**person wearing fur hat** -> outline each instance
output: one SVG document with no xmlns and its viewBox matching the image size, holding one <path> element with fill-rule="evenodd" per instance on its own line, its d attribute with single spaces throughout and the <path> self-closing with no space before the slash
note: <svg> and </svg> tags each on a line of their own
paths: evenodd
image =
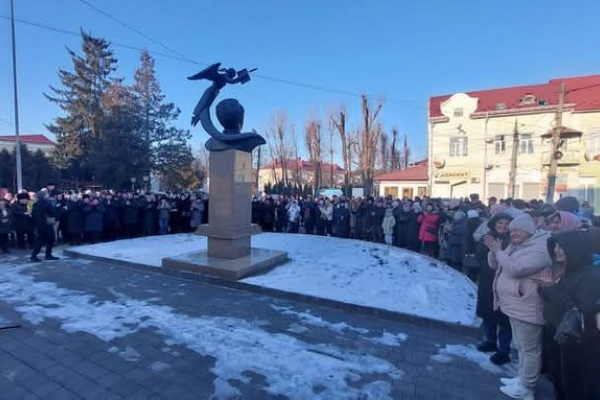
<svg viewBox="0 0 600 400">
<path fill-rule="evenodd" d="M 518 376 L 514 378 L 505 378 L 501 380 L 503 386 L 499 389 L 506 395 L 515 399 L 533 400 L 541 369 L 542 355 L 542 336 L 545 323 L 542 313 L 542 301 L 538 293 L 538 286 L 552 283 L 551 260 L 547 250 L 547 239 L 551 236 L 548 232 L 537 230 L 533 218 L 526 213 L 512 220 L 509 226 L 511 242 L 507 248 L 503 250 L 501 241 L 491 236 L 486 236 L 483 241 L 489 249 L 488 260 L 491 269 L 496 271 L 494 282 L 494 306 L 509 317 L 514 341 L 517 348 L 519 361 Z"/>
<path fill-rule="evenodd" d="M 507 316 L 500 310 L 494 310 L 494 301 L 493 284 L 495 273 L 490 267 L 488 260 L 489 250 L 482 237 L 477 246 L 475 257 L 479 265 L 478 288 L 476 312 L 477 316 L 482 318 L 485 340 L 477 346 L 478 350 L 485 353 L 495 353 L 490 356 L 490 361 L 497 365 L 502 365 L 510 362 L 510 346 L 512 339 L 511 325 Z M 488 235 L 499 241 L 503 250 L 507 248 L 510 242 L 509 225 L 513 218 L 505 213 L 496 213 L 486 224 L 489 230 Z"/>
</svg>

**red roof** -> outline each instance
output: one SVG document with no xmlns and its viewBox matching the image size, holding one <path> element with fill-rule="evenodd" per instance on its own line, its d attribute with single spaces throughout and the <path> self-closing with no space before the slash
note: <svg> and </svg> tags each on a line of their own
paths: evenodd
<svg viewBox="0 0 600 400">
<path fill-rule="evenodd" d="M 564 104 L 574 104 L 574 111 L 581 111 L 600 110 L 600 74 L 592 75 L 566 78 L 552 79 L 548 83 L 495 89 L 478 91 L 466 92 L 469 96 L 478 98 L 478 104 L 475 113 L 497 111 L 497 104 L 504 103 L 505 111 L 533 107 L 541 107 L 537 102 L 533 105 L 521 104 L 521 99 L 527 95 L 534 95 L 537 101 L 546 100 L 546 106 L 557 106 L 559 97 L 560 83 L 565 82 L 565 95 Z M 430 118 L 443 117 L 440 107 L 441 103 L 449 99 L 451 95 L 430 97 L 429 104 Z"/>
<path fill-rule="evenodd" d="M 408 169 L 394 171 L 375 176 L 374 179 L 376 181 L 428 181 L 428 177 L 427 164 L 420 164 L 415 166 L 407 168 Z"/>
<path fill-rule="evenodd" d="M 56 143 L 51 140 L 43 135 L 20 135 L 20 140 L 22 143 L 29 144 L 55 145 Z M 5 141 L 16 142 L 16 135 L 0 135 L 0 141 Z"/>
</svg>

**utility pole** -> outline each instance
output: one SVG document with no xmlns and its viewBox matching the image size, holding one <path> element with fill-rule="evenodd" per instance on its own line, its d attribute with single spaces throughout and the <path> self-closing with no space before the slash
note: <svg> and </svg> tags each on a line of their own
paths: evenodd
<svg viewBox="0 0 600 400">
<path fill-rule="evenodd" d="M 486 115 L 484 129 L 484 153 L 483 186 L 483 199 L 488 199 L 487 195 L 488 187 L 487 189 L 488 161 L 488 133 L 489 113 L 486 112 Z"/>
<path fill-rule="evenodd" d="M 13 78 L 13 94 L 14 102 L 15 124 L 15 146 L 16 164 L 17 186 L 17 191 L 19 192 L 23 189 L 22 172 L 21 146 L 19 122 L 18 101 L 17 69 L 16 58 L 16 45 L 15 28 L 14 7 L 13 0 L 10 1 L 11 15 L 11 23 L 12 45 Z"/>
<path fill-rule="evenodd" d="M 558 160 L 556 157 L 560 143 L 560 135 L 562 131 L 562 118 L 564 102 L 565 89 L 564 82 L 560 82 L 559 101 L 556 116 L 556 125 L 552 132 L 552 151 L 550 155 L 550 164 L 547 181 L 547 186 L 546 203 L 553 203 L 557 178 Z"/>
<path fill-rule="evenodd" d="M 519 146 L 519 142 L 518 123 L 516 119 L 515 122 L 513 136 L 513 145 L 511 158 L 511 162 L 509 176 L 509 195 L 512 199 L 515 197 L 516 179 L 516 173 L 517 161 Z"/>
</svg>

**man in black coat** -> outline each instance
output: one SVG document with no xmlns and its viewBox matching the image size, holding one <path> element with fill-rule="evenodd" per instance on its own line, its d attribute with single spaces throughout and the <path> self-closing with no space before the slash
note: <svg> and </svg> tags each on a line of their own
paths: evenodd
<svg viewBox="0 0 600 400">
<path fill-rule="evenodd" d="M 45 260 L 58 260 L 59 258 L 53 256 L 52 251 L 55 240 L 55 238 L 53 226 L 56 220 L 56 214 L 55 209 L 47 199 L 47 192 L 41 191 L 38 194 L 38 201 L 33 205 L 32 214 L 33 224 L 36 234 L 36 243 L 30 259 L 34 262 L 40 262 L 41 260 L 37 257 L 42 247 L 45 247 Z"/>
<path fill-rule="evenodd" d="M 31 214 L 28 205 L 30 198 L 28 193 L 19 193 L 17 196 L 17 202 L 10 206 L 11 213 L 13 217 L 17 240 L 17 244 L 18 248 L 23 249 L 25 248 L 25 235 L 27 235 L 27 243 L 33 248 L 35 245 L 35 240 L 33 232 L 33 228 Z"/>
</svg>

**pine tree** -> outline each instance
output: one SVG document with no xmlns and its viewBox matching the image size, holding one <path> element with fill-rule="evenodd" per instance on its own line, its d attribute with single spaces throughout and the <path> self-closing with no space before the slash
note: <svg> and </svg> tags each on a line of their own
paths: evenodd
<svg viewBox="0 0 600 400">
<path fill-rule="evenodd" d="M 76 175 L 80 180 L 86 180 L 90 178 L 91 173 L 87 164 L 89 145 L 92 138 L 98 138 L 102 136 L 102 121 L 104 114 L 103 101 L 107 88 L 115 81 L 111 76 L 116 69 L 117 60 L 114 56 L 109 42 L 101 38 L 96 38 L 82 31 L 82 56 L 71 49 L 67 49 L 73 63 L 74 72 L 59 69 L 59 78 L 62 84 L 62 88 L 50 87 L 52 95 L 44 95 L 53 103 L 57 104 L 63 111 L 65 115 L 55 119 L 54 123 L 47 126 L 47 129 L 57 137 L 57 145 L 52 157 L 55 165 L 64 170 L 71 169 L 70 174 Z"/>
<path fill-rule="evenodd" d="M 146 163 L 144 172 L 147 173 L 151 170 L 163 172 L 189 165 L 187 161 L 188 156 L 187 141 L 191 136 L 188 130 L 175 128 L 172 124 L 180 115 L 180 110 L 172 103 L 166 101 L 156 77 L 154 60 L 146 49 L 141 53 L 140 62 L 140 67 L 136 70 L 132 90 L 138 105 L 141 118 L 140 135 L 147 150 L 148 157 Z"/>
</svg>

